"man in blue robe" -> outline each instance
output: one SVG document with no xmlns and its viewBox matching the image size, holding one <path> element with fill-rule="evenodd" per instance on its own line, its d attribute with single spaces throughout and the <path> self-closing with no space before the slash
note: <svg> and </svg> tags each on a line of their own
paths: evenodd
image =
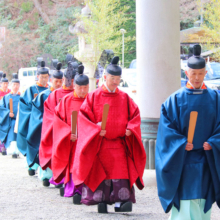
<svg viewBox="0 0 220 220">
<path fill-rule="evenodd" d="M 156 171 L 158 191 L 159 198 L 163 208 L 166 213 L 171 210 L 170 220 L 206 220 L 210 219 L 211 213 L 211 207 L 215 201 L 220 208 L 220 168 L 219 164 L 220 156 L 220 97 L 217 91 L 207 88 L 203 81 L 206 74 L 205 61 L 200 55 L 201 49 L 200 45 L 195 45 L 193 49 L 194 55 L 188 61 L 188 70 L 186 74 L 189 80 L 186 87 L 182 88 L 173 94 L 162 104 L 160 121 L 158 130 L 156 150 Z M 198 112 L 193 142 L 189 144 L 187 139 L 190 115 L 192 111 Z"/>
<path fill-rule="evenodd" d="M 29 127 L 27 137 L 27 156 L 26 156 L 29 167 L 30 166 L 34 165 L 36 162 L 39 166 L 39 160 L 38 154 L 41 136 L 41 131 L 43 118 L 44 108 L 44 103 L 45 101 L 48 97 L 51 92 L 61 87 L 62 86 L 63 78 L 63 73 L 61 70 L 62 64 L 58 62 L 57 66 L 56 71 L 53 72 L 52 77 L 52 86 L 49 88 L 40 93 L 32 102 L 32 107 L 31 114 L 29 122 Z M 39 171 L 38 175 L 41 180 L 43 181 L 43 185 L 45 186 L 49 186 L 50 185 L 49 180 L 52 176 L 52 172 L 50 168 L 48 168 L 44 171 L 39 167 Z"/>
<path fill-rule="evenodd" d="M 0 100 L 12 90 L 8 89 L 8 79 L 6 78 L 6 74 L 1 71 L 0 72 Z M 5 144 L 0 141 L 0 153 L 1 151 L 2 155 L 6 155 L 7 153 L 6 154 L 6 149 L 4 145 Z"/>
<path fill-rule="evenodd" d="M 49 69 L 45 67 L 45 62 L 41 60 L 41 66 L 37 71 L 37 76 L 38 80 L 35 85 L 34 85 L 30 87 L 21 95 L 19 103 L 19 117 L 18 124 L 17 141 L 17 145 L 20 152 L 25 156 L 27 155 L 27 136 L 29 128 L 29 121 L 31 113 L 32 107 L 32 101 L 34 98 L 35 94 L 37 95 L 48 88 L 49 73 Z M 35 173 L 34 169 L 38 168 L 36 167 L 38 166 L 34 166 L 33 169 L 29 168 L 29 175 L 34 175 Z"/>
<path fill-rule="evenodd" d="M 8 152 L 10 146 L 12 154 L 11 152 L 13 158 L 17 158 L 17 156 L 19 153 L 18 149 L 17 151 L 16 143 L 17 135 L 14 131 L 14 128 L 17 114 L 18 104 L 20 96 L 19 88 L 20 86 L 20 82 L 18 79 L 18 75 L 14 72 L 11 87 L 12 88 L 11 92 L 4 96 L 0 101 L 0 112 L 1 110 L 0 119 L 0 139 L 2 143 L 4 143 L 5 146 Z M 12 99 L 13 107 L 13 112 L 10 112 L 10 99 Z M 5 155 L 7 154 L 2 154 Z"/>
</svg>

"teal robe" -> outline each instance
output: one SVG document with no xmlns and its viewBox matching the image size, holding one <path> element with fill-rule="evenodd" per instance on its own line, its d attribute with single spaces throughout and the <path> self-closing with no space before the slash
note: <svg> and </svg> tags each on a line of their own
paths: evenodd
<svg viewBox="0 0 220 220">
<path fill-rule="evenodd" d="M 20 152 L 25 156 L 27 155 L 27 137 L 29 126 L 29 121 L 31 113 L 32 107 L 32 101 L 34 98 L 34 94 L 36 93 L 38 94 L 47 89 L 47 87 L 41 87 L 35 84 L 36 85 L 34 85 L 30 87 L 21 95 L 19 103 L 19 118 L 18 125 L 17 142 L 17 146 Z"/>
<path fill-rule="evenodd" d="M 184 200 L 205 199 L 204 213 L 208 213 L 215 201 L 220 208 L 220 168 L 219 164 L 220 158 L 220 95 L 215 91 L 211 89 L 195 90 L 184 87 L 173 94 L 162 104 L 161 113 L 158 131 L 155 156 L 158 193 L 160 201 L 165 212 L 168 213 L 173 205 L 179 210 L 180 208 L 180 200 Z M 193 141 L 194 150 L 188 151 L 185 150 L 187 141 L 190 113 L 197 110 L 198 116 Z M 213 150 L 205 151 L 203 147 L 204 142 L 208 142 Z"/>
<path fill-rule="evenodd" d="M 0 139 L 2 143 L 4 143 L 6 148 L 8 148 L 10 144 L 11 141 L 16 141 L 17 137 L 17 135 L 18 134 L 14 133 L 14 128 L 17 114 L 18 104 L 20 96 L 21 95 L 15 94 L 15 95 L 10 93 L 6 95 L 0 100 L 0 113 L 1 111 L 0 118 Z M 13 118 L 9 117 L 10 110 L 9 101 L 11 97 L 13 101 L 13 110 L 14 116 Z"/>
<path fill-rule="evenodd" d="M 27 162 L 29 166 L 31 166 L 35 163 L 39 164 L 39 160 L 38 155 L 40 143 L 41 135 L 41 131 L 43 118 L 44 108 L 44 103 L 48 97 L 51 92 L 51 90 L 50 89 L 46 89 L 37 96 L 32 102 L 32 109 L 30 118 L 29 123 L 29 127 L 27 137 Z"/>
</svg>

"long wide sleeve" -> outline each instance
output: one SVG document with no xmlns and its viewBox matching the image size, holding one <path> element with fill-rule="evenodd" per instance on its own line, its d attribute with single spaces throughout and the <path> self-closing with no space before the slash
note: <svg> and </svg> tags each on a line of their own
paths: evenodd
<svg viewBox="0 0 220 220">
<path fill-rule="evenodd" d="M 10 119 L 9 114 L 10 112 L 9 108 L 6 107 L 6 101 L 4 96 L 0 101 L 0 112 L 1 110 L 0 119 L 0 138 L 1 142 L 4 142 L 7 137 L 8 132 L 10 128 Z"/>
<path fill-rule="evenodd" d="M 175 106 L 169 105 L 170 112 L 168 112 L 166 107 L 163 103 L 161 110 L 160 120 L 159 125 L 157 137 L 156 150 L 155 156 L 156 168 L 156 174 L 159 198 L 163 208 L 166 213 L 169 212 L 174 202 L 174 198 L 176 194 L 180 180 L 181 175 L 183 167 L 185 155 L 185 147 L 187 143 L 187 138 L 178 131 L 178 121 Z"/>
<path fill-rule="evenodd" d="M 38 159 L 36 158 L 39 151 L 39 147 L 41 138 L 41 134 L 43 117 L 44 107 L 44 103 L 48 96 L 51 92 L 50 89 L 47 89 L 39 94 L 32 102 L 32 108 L 29 123 L 29 127 L 26 140 L 27 140 L 27 161 L 29 166 L 31 166 L 35 163 L 39 163 Z"/>
</svg>

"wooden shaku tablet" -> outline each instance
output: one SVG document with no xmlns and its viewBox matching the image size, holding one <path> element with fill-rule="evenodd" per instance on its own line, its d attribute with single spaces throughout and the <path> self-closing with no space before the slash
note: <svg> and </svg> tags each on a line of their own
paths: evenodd
<svg viewBox="0 0 220 220">
<path fill-rule="evenodd" d="M 188 133 L 188 138 L 187 142 L 192 144 L 193 142 L 194 134 L 197 120 L 198 114 L 198 112 L 194 111 L 193 110 L 190 114 L 189 126 Z"/>
<path fill-rule="evenodd" d="M 61 102 L 62 98 L 59 98 L 59 102 Z"/>
<path fill-rule="evenodd" d="M 76 134 L 77 120 L 78 112 L 76 111 L 72 111 L 71 120 L 71 134 Z"/>
<path fill-rule="evenodd" d="M 35 99 L 38 94 L 36 93 L 35 93 L 34 96 Z"/>
<path fill-rule="evenodd" d="M 101 129 L 104 130 L 105 130 L 106 126 L 107 120 L 109 109 L 109 104 L 104 104 L 103 111 L 102 120 Z"/>
<path fill-rule="evenodd" d="M 13 113 L 13 101 L 11 97 L 9 100 L 10 109 L 10 113 Z"/>
</svg>

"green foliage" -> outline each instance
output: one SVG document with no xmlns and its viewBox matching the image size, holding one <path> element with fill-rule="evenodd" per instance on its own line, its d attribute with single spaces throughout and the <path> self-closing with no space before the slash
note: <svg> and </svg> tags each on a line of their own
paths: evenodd
<svg viewBox="0 0 220 220">
<path fill-rule="evenodd" d="M 194 27 L 194 21 L 192 20 L 187 20 L 185 21 L 180 21 L 180 30 L 182 30 Z"/>
<path fill-rule="evenodd" d="M 49 6 L 52 7 L 54 3 L 51 1 L 49 1 Z"/>
<path fill-rule="evenodd" d="M 28 20 L 25 20 L 20 26 L 20 28 L 25 30 L 28 31 L 30 30 L 29 24 Z"/>
<path fill-rule="evenodd" d="M 72 36 L 68 30 L 68 26 L 75 20 L 74 14 L 78 12 L 79 8 L 74 7 L 64 8 L 60 8 L 57 12 L 51 19 L 51 24 L 45 24 L 43 20 L 38 13 L 28 14 L 23 14 L 29 10 L 32 10 L 33 5 L 29 4 L 17 5 L 17 1 L 14 3 L 13 8 L 16 8 L 18 17 L 12 16 L 10 8 L 11 6 L 4 1 L 0 0 L 0 20 L 1 26 L 5 26 L 7 29 L 6 41 L 3 45 L 4 52 L 4 56 L 0 60 L 0 69 L 10 73 L 16 71 L 22 67 L 36 66 L 36 58 L 46 53 L 51 54 L 54 58 L 58 58 L 64 65 L 67 52 L 68 53 L 69 49 L 75 47 L 77 44 L 77 38 Z"/>
<path fill-rule="evenodd" d="M 0 0 L 0 20 L 1 26 L 5 26 L 9 29 L 15 29 L 17 27 L 17 23 L 22 19 L 22 16 L 20 15 L 14 19 L 12 19 L 12 15 L 11 14 L 9 5 L 6 4 L 4 0 Z"/>
<path fill-rule="evenodd" d="M 136 2 L 132 0 L 121 0 L 120 2 L 120 6 L 122 6 L 122 7 L 126 5 L 129 7 L 127 11 L 126 9 L 125 15 L 128 19 L 122 27 L 122 28 L 126 30 L 126 32 L 125 36 L 127 36 L 131 38 L 131 41 L 129 41 L 126 43 L 125 44 L 125 56 L 124 54 L 125 62 L 125 67 L 129 67 L 129 65 L 133 59 L 136 59 Z"/>
<path fill-rule="evenodd" d="M 17 1 L 15 1 L 13 5 L 15 8 L 18 8 L 19 6 Z"/>
<path fill-rule="evenodd" d="M 210 0 L 180 0 L 180 30 L 182 30 L 190 28 L 194 26 L 194 22 L 198 20 L 200 15 L 198 8 L 202 6 L 201 5 Z"/>
<path fill-rule="evenodd" d="M 30 12 L 33 8 L 33 2 L 28 2 L 30 1 L 26 2 L 22 2 L 21 7 L 21 11 L 26 13 Z"/>
<path fill-rule="evenodd" d="M 0 20 L 3 25 L 4 23 L 5 27 L 6 25 L 8 29 L 15 29 L 17 26 L 18 20 L 19 22 L 22 18 L 22 16 L 18 16 L 17 18 L 13 20 L 10 14 L 8 15 L 6 16 L 8 17 L 1 16 L 1 20 Z"/>
<path fill-rule="evenodd" d="M 100 57 L 102 51 L 106 49 L 110 49 L 114 51 L 115 54 L 121 56 L 122 46 L 122 35 L 120 31 L 121 28 L 125 27 L 128 21 L 133 19 L 131 16 L 126 14 L 130 8 L 127 4 L 121 4 L 122 1 L 118 0 L 96 0 L 92 1 L 86 1 L 92 13 L 91 17 L 86 17 L 82 15 L 78 17 L 78 21 L 83 21 L 84 28 L 87 33 L 78 33 L 78 36 L 84 36 L 87 42 L 92 44 L 95 58 L 95 65 L 97 64 Z M 125 34 L 125 45 L 133 41 L 135 36 L 130 36 Z M 128 55 L 128 49 L 132 48 L 132 46 L 125 46 L 125 51 Z M 127 26 L 129 31 L 129 27 Z"/>
<path fill-rule="evenodd" d="M 80 9 L 76 7 L 70 7 L 68 8 L 62 8 L 58 10 L 57 15 L 54 21 L 49 24 L 45 24 L 42 19 L 39 19 L 38 23 L 39 27 L 36 31 L 36 32 L 39 36 L 37 40 L 41 54 L 47 53 L 52 54 L 53 58 L 57 58 L 58 60 L 64 64 L 65 64 L 65 59 L 68 52 L 70 48 L 74 47 L 77 43 L 77 38 L 74 38 L 69 32 L 68 28 L 69 26 L 74 20 L 75 19 L 74 14 L 78 13 Z"/>
<path fill-rule="evenodd" d="M 220 21 L 219 23 L 220 15 L 220 1 L 212 0 L 209 1 L 209 2 L 205 4 L 204 17 L 204 24 L 201 26 L 203 27 L 205 31 L 205 35 L 201 37 L 200 38 L 201 42 L 207 42 L 206 49 L 209 50 L 215 50 L 220 47 Z M 216 53 L 212 56 L 214 57 L 216 61 L 220 61 L 220 53 L 218 49 Z"/>
</svg>

